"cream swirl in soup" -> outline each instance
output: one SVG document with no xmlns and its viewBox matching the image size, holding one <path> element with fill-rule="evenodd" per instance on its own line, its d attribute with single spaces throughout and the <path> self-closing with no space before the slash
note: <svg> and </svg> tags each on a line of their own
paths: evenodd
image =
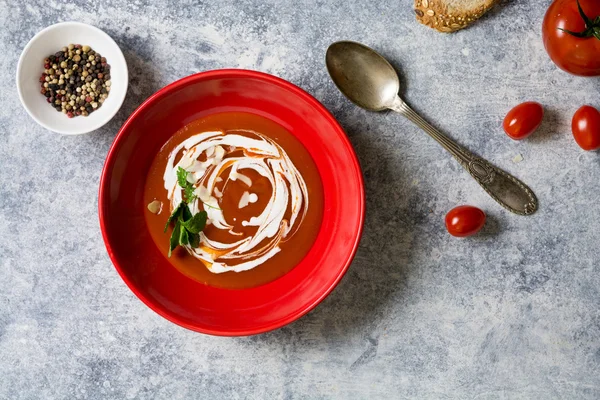
<svg viewBox="0 0 600 400">
<path fill-rule="evenodd" d="M 170 152 L 163 178 L 171 208 L 176 208 L 184 196 L 177 180 L 177 172 L 180 166 L 188 172 L 187 179 L 194 187 L 197 198 L 189 204 L 192 214 L 206 210 L 210 228 L 200 233 L 200 243 L 199 247 L 185 246 L 188 253 L 200 260 L 213 273 L 246 271 L 259 266 L 281 251 L 281 244 L 291 238 L 301 225 L 308 210 L 309 199 L 307 186 L 302 176 L 282 147 L 265 135 L 251 130 L 211 131 L 196 134 L 183 141 Z M 250 209 L 253 204 L 265 205 L 261 211 L 250 217 L 243 212 L 246 208 Z M 232 185 L 237 185 L 237 190 L 229 190 Z M 256 180 L 269 183 L 257 185 Z M 235 199 L 227 198 L 233 195 L 240 197 Z"/>
</svg>

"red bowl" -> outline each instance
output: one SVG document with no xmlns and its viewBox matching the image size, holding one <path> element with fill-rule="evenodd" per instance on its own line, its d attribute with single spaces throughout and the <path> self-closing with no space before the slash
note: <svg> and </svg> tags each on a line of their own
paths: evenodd
<svg viewBox="0 0 600 400">
<path fill-rule="evenodd" d="M 300 88 L 279 78 L 258 72 L 242 70 L 217 70 L 191 75 L 167 86 L 150 97 L 132 114 L 119 131 L 108 154 L 101 177 L 99 195 L 99 213 L 101 229 L 108 253 L 119 274 L 132 291 L 149 307 L 165 318 L 186 328 L 208 334 L 230 336 L 258 334 L 284 326 L 307 313 L 330 293 L 347 270 L 356 251 L 363 227 L 365 202 L 362 175 L 355 153 L 342 128 L 321 103 Z M 237 111 L 255 113 L 277 122 L 298 138 L 313 157 L 320 174 L 324 188 L 324 217 L 315 243 L 304 259 L 288 273 L 272 282 L 255 288 L 240 290 L 221 289 L 200 283 L 179 272 L 159 251 L 148 231 L 144 217 L 143 193 L 146 176 L 153 158 L 171 135 L 192 121 L 212 113 Z"/>
</svg>

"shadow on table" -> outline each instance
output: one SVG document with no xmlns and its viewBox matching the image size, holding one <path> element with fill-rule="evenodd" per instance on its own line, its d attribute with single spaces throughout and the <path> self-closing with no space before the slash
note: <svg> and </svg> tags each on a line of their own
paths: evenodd
<svg viewBox="0 0 600 400">
<path fill-rule="evenodd" d="M 487 21 L 496 18 L 497 15 L 503 12 L 509 12 L 508 9 L 518 5 L 518 1 L 514 0 L 503 0 L 491 9 L 485 14 L 480 18 L 480 20 L 475 22 L 475 24 Z"/>
<path fill-rule="evenodd" d="M 126 98 L 121 108 L 115 117 L 114 121 L 119 123 L 120 127 L 125 121 L 138 106 L 161 87 L 156 68 L 150 65 L 134 52 L 126 50 L 124 54 L 128 66 L 129 74 L 129 86 Z"/>
<path fill-rule="evenodd" d="M 142 53 L 151 51 L 149 49 L 143 50 L 141 54 L 136 47 L 137 38 L 122 32 L 107 30 L 119 45 L 127 63 L 129 79 L 129 84 L 127 93 L 122 106 L 115 116 L 107 126 L 106 132 L 114 137 L 122 125 L 135 109 L 144 101 L 163 86 L 157 73 L 158 69 L 149 60 L 151 55 Z"/>
<path fill-rule="evenodd" d="M 338 286 L 326 299 L 311 312 L 296 322 L 271 333 L 243 339 L 253 342 L 275 342 L 301 346 L 334 346 L 352 339 L 366 343 L 368 350 L 356 363 L 363 363 L 379 342 L 375 332 L 381 323 L 385 323 L 390 304 L 401 308 L 403 292 L 412 266 L 415 262 L 412 249 L 413 241 L 412 227 L 429 212 L 418 192 L 407 179 L 397 156 L 389 146 L 383 132 L 375 132 L 363 122 L 342 122 L 347 130 L 361 163 L 365 182 L 367 210 L 363 236 L 356 256 L 347 273 Z"/>
<path fill-rule="evenodd" d="M 533 134 L 528 138 L 526 139 L 535 144 L 540 144 L 558 138 L 565 133 L 556 128 L 558 128 L 561 116 L 561 112 L 554 108 L 545 105 L 544 116 L 541 124 L 534 134 Z"/>
<path fill-rule="evenodd" d="M 588 79 L 592 82 L 589 82 L 596 87 L 596 91 L 600 93 L 600 79 L 596 78 L 592 78 Z M 588 104 L 600 110 L 600 99 L 595 99 L 592 103 Z M 600 165 L 600 150 L 596 150 L 598 151 L 593 152 L 599 165 Z"/>
</svg>

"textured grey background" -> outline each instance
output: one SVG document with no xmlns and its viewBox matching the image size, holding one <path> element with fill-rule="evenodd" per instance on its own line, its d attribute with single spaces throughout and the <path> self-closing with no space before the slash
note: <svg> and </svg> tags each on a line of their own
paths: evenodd
<svg viewBox="0 0 600 400">
<path fill-rule="evenodd" d="M 539 29 L 548 0 L 508 1 L 470 29 L 447 37 L 415 23 L 409 1 L 305 0 L 238 0 L 169 2 L 148 0 L 76 1 L 39 0 L 24 2 L 0 0 L 0 70 L 4 73 L 0 104 L 0 399 L 203 399 L 380 399 L 600 399 L 600 203 L 600 154 L 581 152 L 572 139 L 569 126 L 572 113 L 585 102 L 599 107 L 600 80 L 573 77 L 556 69 L 544 52 Z M 345 126 L 364 167 L 368 206 L 364 237 L 354 263 L 337 289 L 310 314 L 281 330 L 260 336 L 233 339 L 204 336 L 173 325 L 146 308 L 125 286 L 109 261 L 100 234 L 97 213 L 97 189 L 104 158 L 120 125 L 142 100 L 164 85 L 194 72 L 223 67 L 243 67 L 274 73 L 301 86 L 321 100 Z M 91 135 L 69 137 L 47 132 L 31 120 L 19 103 L 13 77 L 20 51 L 37 31 L 63 19 L 92 23 L 109 33 L 122 48 L 130 68 L 130 89 L 124 105 L 112 122 Z M 366 113 L 344 100 L 329 80 L 322 60 L 329 42 L 349 38 L 374 46 L 403 69 L 407 101 L 459 141 L 529 183 L 541 200 L 541 210 L 533 217 L 514 217 L 495 204 L 439 146 L 398 115 Z M 525 142 L 512 142 L 501 132 L 501 120 L 510 107 L 524 100 L 538 100 L 548 107 L 542 130 Z M 480 236 L 465 240 L 453 239 L 444 230 L 443 217 L 450 208 L 467 202 L 487 211 L 490 220 Z M 518 153 L 525 159 L 518 164 L 512 161 Z"/>
</svg>

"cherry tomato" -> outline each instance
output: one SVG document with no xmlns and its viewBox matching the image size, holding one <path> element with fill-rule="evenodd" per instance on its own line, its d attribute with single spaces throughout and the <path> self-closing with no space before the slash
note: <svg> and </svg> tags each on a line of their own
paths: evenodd
<svg viewBox="0 0 600 400">
<path fill-rule="evenodd" d="M 465 237 L 473 235 L 480 231 L 485 224 L 486 216 L 483 211 L 476 207 L 464 205 L 453 208 L 453 209 L 448 212 L 445 219 L 447 229 L 450 234 L 457 237 Z"/>
<path fill-rule="evenodd" d="M 572 122 L 572 131 L 576 142 L 581 148 L 588 151 L 600 149 L 600 112 L 595 108 L 587 105 L 580 108 L 574 115 Z"/>
<path fill-rule="evenodd" d="M 540 125 L 544 115 L 544 110 L 542 105 L 536 102 L 526 102 L 518 105 L 509 111 L 504 120 L 503 126 L 505 131 L 508 136 L 515 140 L 521 140 L 532 134 Z"/>
<path fill-rule="evenodd" d="M 577 0 L 554 0 L 547 11 L 544 19 L 542 32 L 545 48 L 553 62 L 563 70 L 575 75 L 586 76 L 600 76 L 600 18 L 600 0 L 579 0 L 582 10 L 589 22 L 588 25 L 579 10 Z"/>
</svg>

